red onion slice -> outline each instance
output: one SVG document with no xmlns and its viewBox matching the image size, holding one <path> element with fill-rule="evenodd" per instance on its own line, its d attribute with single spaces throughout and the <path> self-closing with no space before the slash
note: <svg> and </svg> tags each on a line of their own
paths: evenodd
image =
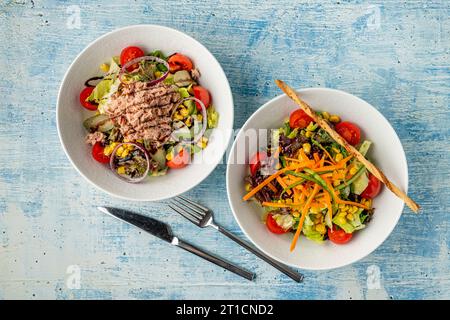
<svg viewBox="0 0 450 320">
<path fill-rule="evenodd" d="M 150 167 L 150 158 L 148 153 L 144 146 L 140 144 L 132 142 L 125 142 L 117 145 L 111 154 L 110 159 L 110 167 L 114 174 L 123 180 L 132 183 L 137 183 L 143 180 L 147 177 Z M 115 156 L 118 149 L 118 148 L 127 144 L 132 145 L 144 153 L 146 159 L 147 165 L 146 169 L 144 173 L 141 177 L 135 178 L 128 177 L 121 175 L 117 172 L 117 168 L 114 162 Z"/>
<path fill-rule="evenodd" d="M 194 97 L 189 97 L 181 100 L 174 109 L 174 113 L 182 103 L 183 104 L 184 101 L 190 100 L 194 100 L 196 102 L 198 102 L 202 109 L 202 127 L 198 135 L 194 137 L 194 139 L 193 140 L 189 139 L 181 139 L 174 134 L 174 131 L 172 131 L 171 135 L 174 140 L 177 141 L 186 143 L 190 143 L 194 144 L 198 142 L 204 134 L 206 130 L 207 126 L 207 115 L 206 108 L 202 101 L 201 100 Z"/>
<path fill-rule="evenodd" d="M 167 70 L 166 71 L 160 78 L 153 80 L 147 83 L 152 86 L 162 81 L 168 76 L 169 72 L 169 66 L 168 62 L 164 60 L 154 56 L 143 56 L 134 59 L 130 61 L 123 65 L 119 73 L 119 80 L 123 83 L 124 83 L 123 78 L 122 80 L 124 74 L 128 72 L 127 68 L 141 61 L 153 61 L 159 63 L 164 64 Z"/>
</svg>

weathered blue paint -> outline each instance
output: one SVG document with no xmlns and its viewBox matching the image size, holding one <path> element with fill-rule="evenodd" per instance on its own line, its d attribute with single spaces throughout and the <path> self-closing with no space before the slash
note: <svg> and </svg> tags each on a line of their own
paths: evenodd
<svg viewBox="0 0 450 320">
<path fill-rule="evenodd" d="M 327 2 L 319 1 L 292 2 L 236 1 L 135 1 L 131 4 L 121 1 L 3 1 L 0 7 L 0 98 L 0 298 L 110 299 L 119 298 L 142 299 L 192 299 L 272 298 L 281 299 L 384 298 L 401 299 L 450 298 L 449 220 L 450 194 L 448 183 L 450 176 L 450 67 L 449 63 L 450 33 L 450 4 L 446 1 Z M 421 215 L 414 215 L 407 208 L 394 232 L 384 244 L 371 255 L 351 266 L 328 272 L 305 272 L 305 283 L 298 285 L 212 230 L 199 230 L 168 210 L 162 203 L 139 204 L 113 199 L 90 186 L 72 168 L 59 145 L 55 124 L 55 101 L 61 78 L 74 57 L 91 41 L 104 33 L 126 25 L 141 23 L 162 24 L 182 30 L 204 43 L 218 59 L 229 78 L 235 101 L 236 129 L 264 102 L 281 93 L 272 82 L 276 77 L 298 87 L 325 86 L 345 90 L 361 97 L 377 107 L 390 121 L 401 138 L 408 158 L 410 178 L 410 195 L 424 206 Z M 170 223 L 178 234 L 258 273 L 257 281 L 250 283 L 106 216 L 94 209 L 95 205 L 106 203 L 146 213 Z M 243 237 L 231 214 L 225 196 L 225 166 L 221 165 L 200 185 L 188 194 L 215 209 L 218 221 Z M 69 5 L 78 5 L 81 13 L 81 29 L 68 29 L 66 25 Z M 68 289 L 68 265 L 78 265 L 81 271 L 81 289 Z M 379 269 L 381 276 L 379 289 L 368 289 L 367 283 Z"/>
</svg>

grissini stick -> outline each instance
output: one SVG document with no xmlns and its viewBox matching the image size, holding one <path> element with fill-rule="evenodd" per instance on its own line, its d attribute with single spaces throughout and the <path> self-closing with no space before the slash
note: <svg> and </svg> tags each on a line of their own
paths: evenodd
<svg viewBox="0 0 450 320">
<path fill-rule="evenodd" d="M 391 191 L 398 197 L 404 201 L 411 210 L 417 213 L 421 207 L 417 203 L 410 198 L 387 178 L 384 173 L 369 161 L 356 149 L 338 134 L 325 120 L 318 116 L 316 114 L 309 105 L 300 98 L 298 96 L 294 90 L 281 80 L 275 80 L 275 82 L 282 91 L 290 98 L 309 116 L 337 142 L 347 150 L 352 155 L 367 168 L 367 170 L 371 173 L 387 187 Z"/>
</svg>

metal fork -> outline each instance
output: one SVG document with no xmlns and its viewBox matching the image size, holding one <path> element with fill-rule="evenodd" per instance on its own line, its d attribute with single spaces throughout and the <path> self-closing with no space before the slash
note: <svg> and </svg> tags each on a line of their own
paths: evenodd
<svg viewBox="0 0 450 320">
<path fill-rule="evenodd" d="M 175 198 L 178 202 L 171 200 L 169 206 L 170 208 L 194 224 L 202 228 L 208 227 L 212 227 L 220 232 L 257 256 L 282 272 L 297 282 L 301 282 L 303 279 L 303 275 L 292 270 L 286 266 L 276 261 L 250 245 L 214 222 L 213 213 L 211 210 L 190 200 L 183 196 L 179 196 Z"/>
</svg>

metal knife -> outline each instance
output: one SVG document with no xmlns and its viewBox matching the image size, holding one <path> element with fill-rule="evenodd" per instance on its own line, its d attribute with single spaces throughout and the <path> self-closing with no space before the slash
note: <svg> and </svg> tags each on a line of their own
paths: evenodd
<svg viewBox="0 0 450 320">
<path fill-rule="evenodd" d="M 123 221 L 133 225 L 163 240 L 192 253 L 206 260 L 224 268 L 249 280 L 254 280 L 255 274 L 213 255 L 202 250 L 190 244 L 185 242 L 173 235 L 170 225 L 147 216 L 140 215 L 133 212 L 117 208 L 107 207 L 96 207 L 101 211 L 117 218 Z"/>
</svg>

